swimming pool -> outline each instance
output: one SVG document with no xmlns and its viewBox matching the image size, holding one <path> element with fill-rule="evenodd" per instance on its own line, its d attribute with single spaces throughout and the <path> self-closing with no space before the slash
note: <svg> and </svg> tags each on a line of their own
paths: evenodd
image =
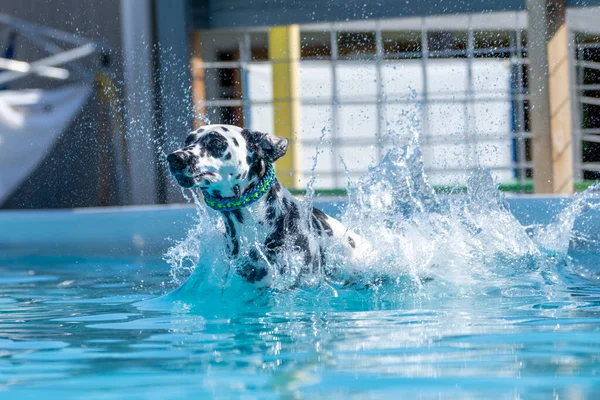
<svg viewBox="0 0 600 400">
<path fill-rule="evenodd" d="M 434 281 L 428 289 L 399 291 L 398 286 L 369 289 L 340 289 L 334 294 L 328 290 L 306 289 L 263 294 L 248 300 L 241 292 L 188 290 L 186 296 L 177 297 L 169 266 L 162 255 L 184 236 L 194 222 L 195 208 L 183 206 L 93 210 L 0 212 L 0 398 L 207 398 L 275 398 L 282 397 L 315 398 L 594 398 L 600 396 L 600 284 L 600 248 L 596 245 L 600 229 L 600 214 L 597 209 L 578 219 L 576 230 L 587 233 L 572 241 L 568 258 L 547 266 L 552 283 L 526 285 L 518 275 L 510 284 L 479 290 L 446 290 Z M 556 198 L 509 198 L 510 209 L 522 224 L 546 223 L 570 201 Z M 317 205 L 334 214 L 337 206 L 325 200 Z"/>
</svg>

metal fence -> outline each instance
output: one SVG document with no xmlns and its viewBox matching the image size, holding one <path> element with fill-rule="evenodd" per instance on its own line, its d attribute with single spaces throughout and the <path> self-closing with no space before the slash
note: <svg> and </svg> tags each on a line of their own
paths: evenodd
<svg viewBox="0 0 600 400">
<path fill-rule="evenodd" d="M 576 91 L 573 114 L 574 118 L 574 170 L 576 178 L 580 180 L 584 179 L 591 180 L 600 178 L 600 36 L 582 32 L 575 32 L 571 35 L 576 43 L 575 77 L 576 81 Z"/>
<path fill-rule="evenodd" d="M 331 77 L 330 93 L 316 97 L 304 96 L 300 99 L 303 111 L 316 107 L 327 107 L 326 118 L 312 122 L 311 129 L 304 129 L 301 136 L 305 155 L 303 173 L 307 179 L 312 172 L 310 160 L 319 141 L 320 125 L 327 131 L 325 148 L 329 153 L 319 165 L 320 187 L 335 188 L 345 187 L 347 172 L 353 177 L 366 172 L 368 165 L 378 162 L 392 143 L 388 131 L 396 129 L 390 110 L 415 110 L 427 172 L 434 177 L 434 183 L 461 183 L 470 171 L 482 164 L 496 172 L 504 182 L 515 182 L 524 185 L 533 172 L 529 126 L 529 107 L 526 15 L 523 11 L 471 16 L 431 17 L 389 21 L 363 21 L 359 24 L 325 24 L 300 26 L 303 49 L 300 64 L 326 66 Z M 254 29 L 229 34 L 209 32 L 204 33 L 204 42 L 210 41 L 213 34 L 228 39 L 204 51 L 202 67 L 206 70 L 206 112 L 212 122 L 245 124 L 253 126 L 258 124 L 253 118 L 253 109 L 271 107 L 271 98 L 251 98 L 249 91 L 249 76 L 255 67 L 271 65 L 267 57 L 266 30 Z M 459 91 L 440 94 L 431 90 L 430 68 L 440 60 L 460 60 L 465 63 L 466 87 Z M 401 68 L 409 63 L 419 63 L 423 85 L 411 95 L 389 93 L 384 76 L 386 68 L 397 66 Z M 509 79 L 500 91 L 477 92 L 473 77 L 478 63 L 484 59 L 500 61 L 507 66 Z M 368 96 L 353 96 L 341 95 L 339 74 L 353 64 L 358 68 L 370 65 L 373 75 L 360 78 L 366 83 L 374 80 L 375 92 Z M 374 119 L 373 134 L 349 135 L 343 128 L 346 108 L 370 110 L 364 119 Z M 481 109 L 480 104 L 505 108 L 508 125 L 499 130 L 480 131 L 478 122 L 486 118 L 486 112 Z M 478 150 L 491 148 L 486 143 L 498 143 L 499 137 L 510 149 L 510 160 L 506 164 L 485 162 Z M 462 111 L 463 124 L 459 131 L 449 131 L 443 128 L 443 117 L 432 118 L 433 112 L 445 108 Z M 600 171 L 600 164 L 576 156 L 576 178 L 590 177 L 583 171 Z M 596 44 L 583 43 L 578 46 L 577 68 L 600 70 L 600 62 L 583 60 L 584 49 Z M 600 126 L 575 130 L 582 140 L 600 144 Z M 339 161 L 353 151 L 372 155 L 355 165 L 345 165 Z M 461 159 L 451 163 L 435 162 L 450 149 L 456 149 Z M 591 86 L 585 82 L 584 74 L 578 73 L 579 89 L 585 92 L 600 89 L 600 85 Z M 579 104 L 600 106 L 600 101 L 592 96 L 577 96 Z M 575 146 L 575 151 L 584 154 L 585 146 Z M 399 141 L 408 139 L 409 132 L 402 132 Z M 578 128 L 581 121 L 575 119 Z"/>
</svg>

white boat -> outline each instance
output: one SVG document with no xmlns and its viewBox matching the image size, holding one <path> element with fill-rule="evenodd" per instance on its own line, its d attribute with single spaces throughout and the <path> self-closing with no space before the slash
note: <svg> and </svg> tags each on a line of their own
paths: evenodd
<svg viewBox="0 0 600 400">
<path fill-rule="evenodd" d="M 0 91 L 0 204 L 31 174 L 42 161 L 57 139 L 66 128 L 81 108 L 91 91 L 90 86 L 78 85 L 66 85 L 62 88 L 45 90 L 35 89 L 16 91 Z"/>
<path fill-rule="evenodd" d="M 81 109 L 92 90 L 94 81 L 93 74 L 80 68 L 79 64 L 73 62 L 94 53 L 96 49 L 96 44 L 55 29 L 28 23 L 4 14 L 0 14 L 0 25 L 8 27 L 28 39 L 36 46 L 49 54 L 45 57 L 32 62 L 19 61 L 11 58 L 0 58 L 0 87 L 30 75 L 34 75 L 57 82 L 52 89 L 35 88 L 16 90 L 0 90 L 0 205 L 31 174 L 47 155 L 56 141 Z M 67 63 L 77 71 L 74 75 L 71 70 L 60 67 Z"/>
</svg>

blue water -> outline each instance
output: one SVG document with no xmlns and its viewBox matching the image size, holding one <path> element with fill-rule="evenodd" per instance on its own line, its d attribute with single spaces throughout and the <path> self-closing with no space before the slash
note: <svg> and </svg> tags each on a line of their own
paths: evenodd
<svg viewBox="0 0 600 400">
<path fill-rule="evenodd" d="M 191 307 L 165 299 L 155 300 L 151 308 L 144 301 L 168 292 L 168 271 L 161 259 L 137 258 L 53 257 L 35 256 L 3 257 L 0 261 L 0 398 L 177 398 L 282 397 L 317 398 L 462 398 L 599 398 L 600 318 L 599 252 L 573 253 L 568 265 L 555 266 L 564 281 L 549 293 L 515 292 L 444 296 L 419 296 L 409 292 L 400 297 L 368 290 L 341 290 L 336 298 L 319 291 L 265 294 L 252 301 L 239 301 L 233 297 L 209 299 L 210 307 Z M 573 273 L 586 268 L 586 278 Z"/>
<path fill-rule="evenodd" d="M 600 186 L 570 199 L 503 199 L 488 171 L 476 171 L 469 179 L 466 195 L 436 196 L 426 180 L 418 147 L 394 149 L 366 176 L 351 184 L 348 204 L 341 209 L 330 202 L 317 201 L 319 207 L 340 219 L 374 246 L 360 262 L 340 258 L 332 246 L 330 262 L 345 279 L 337 280 L 319 270 L 292 286 L 296 277 L 274 276 L 272 287 L 259 289 L 236 276 L 223 253 L 223 238 L 216 230 L 220 220 L 201 205 L 180 208 L 158 207 L 146 209 L 0 212 L 0 398 L 14 399 L 177 398 L 395 398 L 569 399 L 600 398 Z"/>
</svg>

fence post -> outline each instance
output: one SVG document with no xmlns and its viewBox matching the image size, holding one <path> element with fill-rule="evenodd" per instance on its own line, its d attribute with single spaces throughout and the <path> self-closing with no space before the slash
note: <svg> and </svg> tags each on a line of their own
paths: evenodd
<svg viewBox="0 0 600 400">
<path fill-rule="evenodd" d="M 300 105 L 298 93 L 299 81 L 300 37 L 298 25 L 289 25 L 269 28 L 269 58 L 272 65 L 273 113 L 275 135 L 287 138 L 289 142 L 287 154 L 277 162 L 277 175 L 283 185 L 292 188 L 300 188 L 302 176 L 301 165 L 300 118 Z"/>
<path fill-rule="evenodd" d="M 570 64 L 569 36 L 566 24 L 566 8 L 563 0 L 527 0 L 528 23 L 528 56 L 530 64 L 531 122 L 533 137 L 534 185 L 535 193 L 569 194 L 573 192 L 573 160 L 572 143 L 573 139 Z"/>
</svg>

